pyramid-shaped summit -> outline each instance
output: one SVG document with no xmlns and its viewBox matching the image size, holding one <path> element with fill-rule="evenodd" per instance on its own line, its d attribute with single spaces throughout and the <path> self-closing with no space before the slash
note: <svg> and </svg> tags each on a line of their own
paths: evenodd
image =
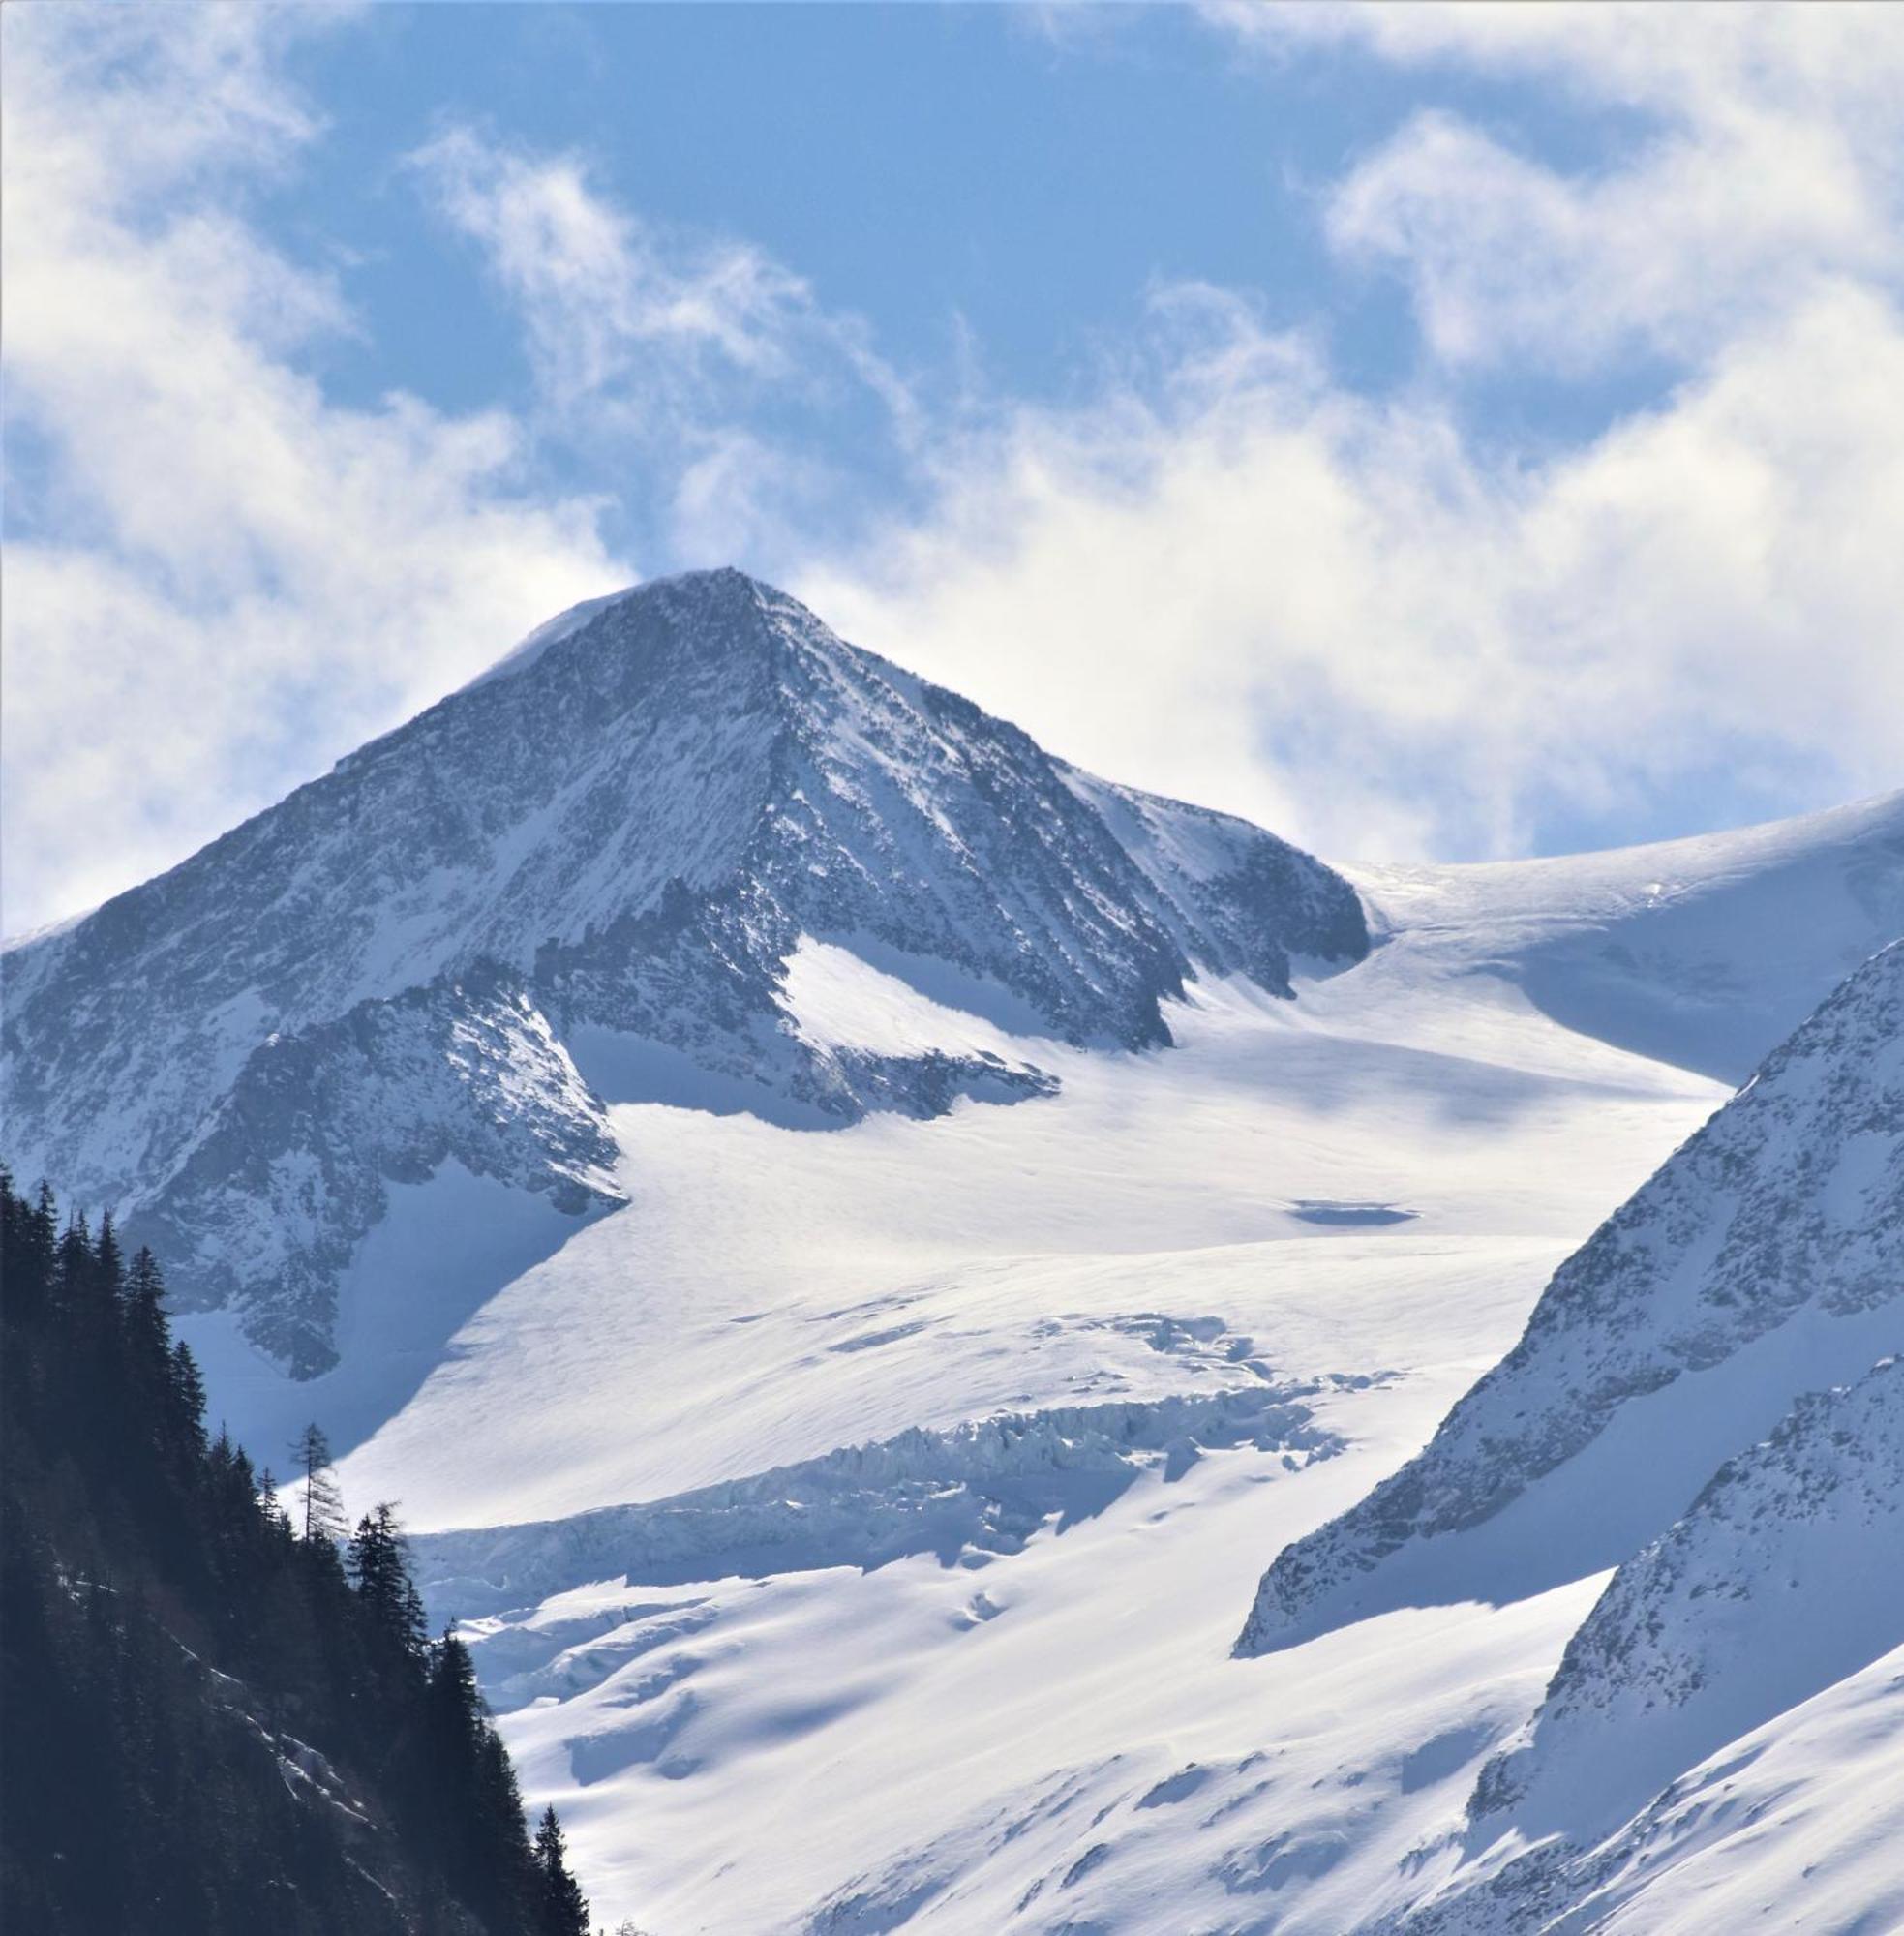
<svg viewBox="0 0 1904 1936">
<path fill-rule="evenodd" d="M 806 1040 L 783 1001 L 784 966 L 804 937 L 835 943 L 939 992 L 955 984 L 1026 1035 L 1132 1049 L 1168 1043 L 1161 1003 L 1199 973 L 1238 973 L 1287 995 L 1290 954 L 1357 959 L 1369 945 L 1357 896 L 1331 869 L 1247 823 L 1099 781 L 1051 757 L 1017 728 L 839 638 L 796 599 L 731 569 L 659 580 L 563 614 L 482 677 L 164 875 L 7 958 L 8 1116 L 20 1173 L 59 1175 L 81 1200 L 117 1203 L 164 1240 L 186 1302 L 249 1301 L 251 1335 L 302 1371 L 328 1363 L 336 1283 L 398 1182 L 422 1180 L 449 1160 L 578 1209 L 615 1195 L 615 1148 L 579 1038 L 633 1045 L 614 1066 L 691 1068 L 778 1120 L 843 1122 L 875 1105 L 931 1114 L 963 1093 L 1011 1098 L 1051 1086 L 1030 1063 L 981 1067 L 844 1054 Z"/>
</svg>

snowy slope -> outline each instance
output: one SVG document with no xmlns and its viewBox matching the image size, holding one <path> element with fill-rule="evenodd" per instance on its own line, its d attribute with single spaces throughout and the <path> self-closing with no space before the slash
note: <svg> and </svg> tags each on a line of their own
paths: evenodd
<svg viewBox="0 0 1904 1936">
<path fill-rule="evenodd" d="M 1051 1098 L 1004 1111 L 965 1104 L 928 1122 L 879 1114 L 825 1137 L 741 1115 L 640 1104 L 610 1108 L 628 1206 L 575 1232 L 559 1252 L 491 1296 L 408 1403 L 353 1453 L 346 1475 L 357 1493 L 395 1493 L 421 1527 L 491 1526 L 662 1497 L 921 1427 L 1236 1385 L 1254 1359 L 1279 1379 L 1373 1375 L 1452 1354 L 1469 1379 L 1510 1341 L 1511 1329 L 1570 1243 L 1721 1099 L 1713 1085 L 1589 1045 L 1571 1075 L 1528 1074 L 1493 1060 L 1434 1054 L 1305 1020 L 1320 983 L 1288 1005 L 1237 983 L 1205 984 L 1167 1013 L 1179 1046 L 1164 1056 L 1106 1056 L 1047 1040 L 1022 1045 L 1060 1084 Z M 330 1417 L 350 1383 L 348 1371 L 287 1391 L 268 1375 L 220 1384 L 234 1426 L 264 1439 L 314 1406 Z M 861 969 L 854 1013 L 896 1033 L 900 990 Z M 427 1190 L 398 1203 L 388 1232 L 438 1224 Z M 1392 1297 L 1429 1307 L 1399 1326 Z"/>
<path fill-rule="evenodd" d="M 1486 1770 L 1474 1802 L 1477 1818 L 1511 1817 L 1529 1837 L 1621 1820 L 1676 1775 L 1725 1744 L 1904 1644 L 1904 1376 L 1890 1356 L 1854 1384 L 1803 1396 L 1768 1437 L 1725 1463 L 1680 1520 L 1620 1567 L 1569 1647 L 1526 1740 Z"/>
<path fill-rule="evenodd" d="M 1127 1049 L 1168 1042 L 1159 1007 L 1198 972 L 1239 972 L 1286 996 L 1290 953 L 1351 961 L 1368 945 L 1357 896 L 1330 870 L 1244 823 L 1087 782 L 1003 721 L 841 641 L 796 602 L 733 571 L 654 583 L 554 620 L 501 666 L 161 878 L 5 957 L 6 1077 L 10 1153 L 23 1173 L 58 1175 L 71 1195 L 130 1210 L 133 1234 L 163 1237 L 187 1304 L 244 1302 L 247 1336 L 302 1375 L 332 1363 L 339 1284 L 397 1186 L 424 1181 L 449 1163 L 576 1210 L 617 1200 L 599 1165 L 601 1102 L 684 1097 L 817 1126 L 851 1121 L 871 1106 L 933 1115 L 963 1094 L 1007 1102 L 1048 1093 L 1049 1078 L 1013 1053 L 897 1055 L 809 1039 L 781 999 L 786 965 L 803 937 L 844 944 L 905 981 L 1014 1030 Z M 453 1080 L 426 1064 L 467 1062 Z"/>
<path fill-rule="evenodd" d="M 422 1541 L 436 1609 L 481 1616 L 478 1654 L 534 1780 L 562 1806 L 606 1900 L 662 1929 L 790 1927 L 862 1873 L 881 1901 L 953 1864 L 954 1851 L 908 1854 L 909 1842 L 968 1809 L 1002 1832 L 1102 1762 L 1137 1829 L 1170 1836 L 1170 1892 L 1251 1858 L 1221 1829 L 1184 1840 L 1186 1812 L 1135 1804 L 1198 1751 L 1216 1768 L 1264 1754 L 1312 1665 L 1274 1694 L 1242 1693 L 1226 1649 L 1261 1547 L 1350 1498 L 1417 1441 L 1511 1331 L 1567 1244 L 1720 1099 L 1720 1091 L 1502 1011 L 1496 983 L 1439 996 L 1448 1035 L 1495 1047 L 1470 1056 L 1386 1042 L 1377 1017 L 1346 1022 L 1355 970 L 1279 1005 L 1212 986 L 1170 1015 L 1176 1054 L 1121 1061 L 1050 1051 L 1061 1090 L 1035 1108 L 906 1123 L 879 1118 L 821 1139 L 746 1119 L 632 1107 L 614 1120 L 645 1193 L 492 1303 L 408 1408 L 346 1462 L 353 1497 L 399 1490 L 422 1524 L 478 1526 L 644 1499 L 653 1506 L 514 1533 Z M 1061 1477 L 1032 1496 L 1053 1519 L 1000 1550 L 987 1516 L 1023 1506 L 952 1459 L 936 1469 L 935 1549 L 861 1571 L 892 1552 L 887 1499 L 818 1497 L 767 1471 L 784 1461 L 996 1414 L 1051 1415 L 1257 1383 L 1252 1360 L 1278 1385 L 1322 1383 L 1302 1405 L 1353 1448 L 1291 1470 L 1280 1446 L 1203 1445 L 1187 1465 L 1137 1443 L 1110 1500 L 1078 1513 Z M 960 1841 L 972 1868 L 932 1895 L 940 1927 L 1005 1928 L 1043 1860 L 1063 1877 L 1086 1851 L 1068 1809 L 1038 1838 Z M 681 1493 L 741 1481 L 740 1504 L 786 1501 L 746 1549 L 709 1541 L 705 1585 L 683 1578 L 679 1546 L 713 1522 Z M 1327 1729 L 1369 1666 L 1346 1656 L 1308 1708 L 1312 1780 L 1345 1750 Z M 1531 1703 L 1565 1634 L 1549 1623 L 1523 1635 Z M 1534 1031 L 1570 1073 L 1525 1074 L 1499 1051 Z M 1231 1818 L 1237 1836 L 1292 1806 L 1283 1789 Z M 1106 1864 L 1096 1877 L 1131 1928 L 1150 1927 Z M 1424 1740 L 1470 1729 L 1466 1709 L 1423 1718 Z M 680 1541 L 623 1541 L 620 1528 L 660 1519 Z M 1478 1756 L 1526 1710 L 1497 1710 Z M 788 1798 L 825 1792 L 824 1822 Z M 1363 1731 L 1373 1753 L 1393 1717 Z"/>
<path fill-rule="evenodd" d="M 1800 1390 L 1856 1376 L 1897 1341 L 1904 1311 L 1904 946 L 1892 945 L 1859 970 L 1763 1065 L 1751 1082 L 1559 1270 L 1512 1352 L 1452 1412 L 1426 1450 L 1346 1517 L 1282 1554 L 1266 1576 L 1238 1649 L 1247 1653 L 1291 1644 L 1345 1619 L 1423 1599 L 1517 1596 L 1617 1563 L 1678 1516 L 1721 1459 L 1769 1430 Z"/>
<path fill-rule="evenodd" d="M 1590 1848 L 1553 1841 L 1394 1924 L 1413 1936 L 1708 1936 L 1713 1930 L 1757 1929 L 1885 1933 L 1904 1926 L 1904 1872 L 1895 1856 L 1904 1839 L 1904 1784 L 1897 1775 L 1899 1741 L 1904 1739 L 1904 1647 L 1738 1739 L 1677 1779 L 1634 1817 Z"/>
<path fill-rule="evenodd" d="M 1804 1396 L 1771 1435 L 1723 1466 L 1682 1519 L 1620 1568 L 1577 1632 L 1533 1717 L 1483 1770 L 1469 1810 L 1468 1842 L 1486 1852 L 1449 1890 L 1402 1923 L 1416 1936 L 1505 1936 L 1524 1930 L 1704 1931 L 1779 1919 L 1772 1926 L 1887 1930 L 1904 1923 L 1904 1872 L 1896 1861 L 1904 1811 L 1904 1378 L 1893 1356 L 1854 1384 Z"/>
<path fill-rule="evenodd" d="M 1349 870 L 1377 912 L 1377 929 L 1393 925 L 1406 951 L 1463 956 L 1471 970 L 1499 975 L 1564 1026 L 1736 1084 L 1850 972 L 1904 929 L 1904 795 L 1894 794 L 1797 819 L 1610 853 L 1460 867 L 1374 867 Z"/>
<path fill-rule="evenodd" d="M 1061 1086 L 1033 1109 L 865 1122 L 834 1138 L 651 1106 L 613 1111 L 616 1136 L 650 1189 L 490 1304 L 442 1371 L 346 1465 L 354 1494 L 404 1488 L 424 1523 L 473 1528 L 419 1543 L 436 1609 L 471 1615 L 478 1657 L 534 1789 L 562 1805 L 603 1901 L 662 1929 L 1360 1929 L 1483 1913 L 1476 1887 L 1516 1860 L 1514 1835 L 1476 1845 L 1468 1806 L 1483 1769 L 1521 1739 L 1601 1585 L 1591 1571 L 1501 1605 L 1408 1606 L 1247 1663 L 1226 1657 L 1256 1554 L 1340 1512 L 1418 1445 L 1463 1387 L 1509 1344 L 1553 1265 L 1725 1098 L 1718 1086 L 1558 1025 L 1496 968 L 1524 931 L 1525 900 L 1488 937 L 1478 905 L 1458 927 L 1391 928 L 1371 959 L 1278 1004 L 1210 981 L 1167 1012 L 1177 1053 L 1131 1060 L 1027 1047 Z M 1703 1889 L 1744 1890 L 1778 1864 L 1667 1799 L 1593 1846 L 1540 1856 L 1564 1904 L 1606 1891 L 1641 1906 L 1697 1868 Z M 1165 1435 L 1151 1423 L 1172 1395 L 1223 1398 L 1242 1366 L 1328 1437 L 1324 1448 Z M 802 955 L 816 1026 L 895 1044 L 950 1026 L 859 965 Z M 978 1421 L 1018 1419 L 1031 1464 L 973 1462 Z M 1109 1401 L 1137 1428 L 1108 1466 L 1081 1412 Z M 1861 1842 L 1832 1884 L 1848 1902 L 1880 1896 Z M 1881 1053 L 1895 1030 L 1880 1003 L 1845 1035 Z M 1772 1891 L 1809 1889 L 1796 1863 Z"/>
<path fill-rule="evenodd" d="M 1895 1318 L 1894 959 L 1700 1134 L 1739 1077 L 1903 925 L 1904 797 L 1668 848 L 1476 868 L 1363 869 L 1344 878 L 1243 823 L 1095 780 L 735 574 L 706 574 L 577 608 L 469 687 L 156 884 L 5 956 L 10 1155 L 137 1208 L 207 1307 L 185 1318 L 221 1416 L 265 1456 L 314 1414 L 340 1444 L 348 1501 L 401 1500 L 435 1618 L 462 1618 L 533 1800 L 559 1805 L 599 1917 L 657 1931 L 1469 1930 L 1762 1926 L 1884 1926 L 1901 1655 L 1810 1690 L 1885 1636 L 1860 1634 L 1754 1708 L 1781 1560 L 1808 1579 L 1880 1514 L 1893 1439 L 1874 1413 L 1836 1467 L 1837 1429 L 1796 1424 L 1777 1470 L 1754 1463 L 1796 1397 L 1864 1376 Z M 1556 1322 L 1507 1483 L 1470 1467 L 1510 1538 L 1490 1556 L 1466 1532 L 1402 1543 L 1466 1557 L 1438 1573 L 1352 1566 L 1259 1656 L 1230 1653 L 1265 1558 L 1363 1509 L 1504 1352 L 1582 1243 L 1604 1259 L 1581 1280 L 1607 1331 Z M 1570 1744 L 1660 1731 L 1665 1794 L 1612 1756 L 1597 1822 L 1537 1827 Z M 1600 1604 L 1660 1644 L 1634 1684 L 1562 1671 Z M 1567 1495 L 1567 1539 L 1520 1540 L 1516 1512 L 1552 1526 L 1546 1490 L 1612 1446 L 1615 1483 Z M 1690 1420 L 1663 1460 L 1621 1439 L 1625 1415 Z M 1705 1627 L 1710 1582 L 1750 1578 L 1738 1625 Z M 1789 1514 L 1836 1475 L 1813 1548 Z"/>
</svg>

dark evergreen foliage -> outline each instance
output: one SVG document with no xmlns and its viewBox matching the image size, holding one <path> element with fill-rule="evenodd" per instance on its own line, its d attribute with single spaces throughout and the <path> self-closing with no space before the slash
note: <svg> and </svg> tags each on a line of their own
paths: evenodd
<svg viewBox="0 0 1904 1936">
<path fill-rule="evenodd" d="M 534 1841 L 534 1856 L 544 1897 L 544 1928 L 553 1936 L 589 1936 L 589 1905 L 567 1866 L 565 1842 L 553 1804 L 544 1810 Z"/>
<path fill-rule="evenodd" d="M 170 1338 L 160 1267 L 147 1250 L 125 1261 L 108 1216 L 59 1223 L 50 1191 L 24 1199 L 0 1169 L 0 1922 L 51 1936 L 588 1936 L 587 1907 L 569 1872 L 553 1809 L 530 1844 L 513 1770 L 479 1694 L 467 1649 L 451 1633 L 430 1644 L 394 1509 L 379 1504 L 360 1520 L 345 1565 L 336 1544 L 343 1518 L 321 1433 L 312 1427 L 294 1452 L 317 1498 L 293 1527 L 271 1482 L 225 1434 L 206 1441 L 203 1386 L 188 1348 Z"/>
</svg>

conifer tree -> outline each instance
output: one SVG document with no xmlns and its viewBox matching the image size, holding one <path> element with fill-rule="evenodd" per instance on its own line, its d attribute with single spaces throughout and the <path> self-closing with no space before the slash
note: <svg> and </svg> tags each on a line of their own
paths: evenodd
<svg viewBox="0 0 1904 1936">
<path fill-rule="evenodd" d="M 553 1803 L 543 1813 L 534 1838 L 533 1854 L 542 1899 L 543 1926 L 546 1936 L 589 1936 L 588 1901 L 567 1866 L 565 1840 Z"/>
<path fill-rule="evenodd" d="M 290 1530 L 288 1520 L 279 1496 L 275 1476 L 268 1466 L 259 1470 L 257 1481 L 257 1507 L 268 1528 L 274 1530 L 281 1528 L 287 1536 Z"/>
<path fill-rule="evenodd" d="M 448 1626 L 432 1650 L 429 1684 L 434 1735 L 442 1755 L 467 1757 L 483 1719 L 483 1705 L 469 1649 Z"/>
<path fill-rule="evenodd" d="M 76 1328 L 85 1324 L 90 1310 L 92 1280 L 92 1242 L 84 1210 L 76 1210 L 71 1215 L 59 1239 L 56 1261 L 57 1299 L 70 1326 Z"/>
<path fill-rule="evenodd" d="M 123 1256 L 117 1238 L 110 1209 L 102 1214 L 100 1232 L 94 1246 L 93 1261 L 97 1292 L 104 1303 L 117 1298 L 123 1284 Z"/>
<path fill-rule="evenodd" d="M 55 1195 L 49 1182 L 43 1178 L 38 1188 L 36 1212 L 49 1280 L 53 1261 L 57 1227 L 57 1207 Z"/>
<path fill-rule="evenodd" d="M 105 1418 L 104 1394 L 117 1331 L 116 1288 L 104 1280 L 86 1214 L 76 1210 L 69 1220 L 58 1246 L 56 1305 L 61 1321 L 58 1346 L 76 1375 L 76 1418 L 85 1447 L 97 1447 Z M 106 1254 L 108 1264 L 116 1255 L 116 1243 L 109 1241 Z"/>
<path fill-rule="evenodd" d="M 206 1400 L 203 1382 L 195 1358 L 183 1339 L 172 1345 L 169 1356 L 168 1387 L 173 1432 L 192 1455 L 202 1456 L 205 1447 L 204 1417 Z"/>
<path fill-rule="evenodd" d="M 406 1545 L 393 1504 L 382 1501 L 361 1519 L 350 1543 L 347 1566 L 367 1628 L 394 1659 L 420 1664 L 426 1654 L 427 1633 L 421 1601 L 409 1574 Z"/>
<path fill-rule="evenodd" d="M 0 1199 L 5 1203 L 5 1225 L 0 1239 L 0 1294 L 4 1294 L 11 1312 L 25 1323 L 35 1322 L 44 1316 L 51 1293 L 57 1252 L 57 1211 L 49 1186 L 42 1183 L 34 1205 L 14 1193 L 12 1175 L 0 1166 Z"/>
<path fill-rule="evenodd" d="M 126 1276 L 122 1296 L 121 1338 L 127 1371 L 151 1428 L 163 1430 L 171 1373 L 162 1274 L 148 1247 L 139 1248 Z"/>
<path fill-rule="evenodd" d="M 0 1896 L 8 1924 L 45 1936 L 89 1936 L 93 1930 L 191 1931 L 193 1936 L 577 1936 L 584 1930 L 557 1825 L 531 1845 L 513 1770 L 482 1700 L 468 1649 L 451 1634 L 426 1648 L 421 1604 L 393 1507 L 381 1504 L 359 1524 L 346 1568 L 321 1518 L 330 1456 L 318 1432 L 300 1441 L 300 1474 L 319 1481 L 310 1538 L 295 1538 L 271 1481 L 224 1430 L 206 1443 L 203 1383 L 190 1350 L 171 1339 L 159 1265 L 143 1250 L 125 1263 L 108 1218 L 94 1239 L 82 1215 L 62 1225 L 49 1190 L 29 1203 L 0 1167 L 0 1715 L 7 1750 L 32 1743 L 32 1779 L 0 1780 Z M 386 1831 L 365 1838 L 283 1772 L 316 1750 Z"/>
<path fill-rule="evenodd" d="M 343 1537 L 348 1525 L 341 1491 L 335 1477 L 331 1452 L 325 1436 L 315 1420 L 304 1429 L 290 1449 L 304 1491 L 302 1536 L 305 1541 L 335 1541 Z"/>
</svg>

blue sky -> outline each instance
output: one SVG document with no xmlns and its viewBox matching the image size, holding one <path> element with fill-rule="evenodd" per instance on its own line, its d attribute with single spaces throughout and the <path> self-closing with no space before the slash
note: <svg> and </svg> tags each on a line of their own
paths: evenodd
<svg viewBox="0 0 1904 1936">
<path fill-rule="evenodd" d="M 478 669 L 559 604 L 652 573 L 733 559 L 800 591 L 842 630 L 965 690 L 1101 771 L 1249 813 L 1334 855 L 1474 858 L 1651 838 L 1807 808 L 1899 782 L 1904 741 L 1899 168 L 1904 37 L 1886 11 L 1400 7 L 485 6 L 8 11 L 7 930 L 75 911 L 167 863 Z"/>
<path fill-rule="evenodd" d="M 343 279 L 368 328 L 328 345 L 319 368 L 333 396 L 364 407 L 398 386 L 449 409 L 533 406 L 533 381 L 516 320 L 494 301 L 480 253 L 445 231 L 402 163 L 446 127 L 468 128 L 530 153 L 585 156 L 598 191 L 681 238 L 740 237 L 808 281 L 820 305 L 864 318 L 873 344 L 927 396 L 948 402 L 975 366 L 988 385 L 1016 399 L 1089 404 L 1097 366 L 1141 328 L 1149 290 L 1198 281 L 1251 295 L 1273 325 L 1319 331 L 1341 379 L 1377 396 L 1423 377 L 1421 346 L 1399 280 L 1339 263 L 1321 232 L 1326 187 L 1425 105 L 1474 117 L 1550 166 L 1593 169 L 1643 124 L 1628 112 L 1460 72 L 1400 74 L 1364 50 L 1291 49 L 1273 75 L 1190 8 L 1130 6 L 1073 20 L 1009 6 L 826 5 L 384 7 L 358 33 L 310 42 L 287 66 L 330 122 L 310 162 L 263 204 L 269 229 L 301 253 L 351 252 Z M 1511 369 L 1475 373 L 1464 404 L 1477 433 L 1543 445 L 1583 437 L 1671 381 L 1671 366 L 1654 361 L 1582 383 Z M 829 394 L 806 411 L 756 398 L 752 407 L 867 477 L 869 498 L 918 483 L 884 445 L 878 422 Z M 559 473 L 617 498 L 607 528 L 650 570 L 685 563 L 615 452 L 568 444 L 544 452 Z"/>
</svg>

